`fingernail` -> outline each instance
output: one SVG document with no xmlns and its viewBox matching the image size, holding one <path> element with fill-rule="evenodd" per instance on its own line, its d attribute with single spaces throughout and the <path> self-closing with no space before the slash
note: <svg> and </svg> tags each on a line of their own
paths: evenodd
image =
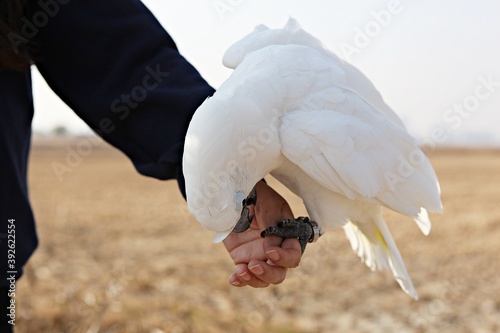
<svg viewBox="0 0 500 333">
<path fill-rule="evenodd" d="M 266 255 L 268 256 L 268 258 L 274 261 L 276 261 L 280 259 L 280 256 L 276 250 L 271 250 L 267 252 L 266 251 Z"/>
<path fill-rule="evenodd" d="M 257 275 L 260 275 L 264 273 L 264 271 L 263 267 L 259 264 L 257 264 L 257 265 L 249 267 L 249 268 L 252 272 L 253 273 Z"/>
<path fill-rule="evenodd" d="M 238 269 L 236 273 L 239 277 L 245 281 L 249 281 L 251 279 L 251 275 L 249 273 L 246 269 Z"/>
<path fill-rule="evenodd" d="M 231 285 L 238 286 L 241 284 L 241 283 L 236 276 L 232 275 L 229 281 Z"/>
</svg>

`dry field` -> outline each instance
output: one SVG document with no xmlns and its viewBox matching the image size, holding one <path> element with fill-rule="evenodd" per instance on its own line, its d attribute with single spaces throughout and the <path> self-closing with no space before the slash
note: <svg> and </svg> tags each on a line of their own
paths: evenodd
<svg viewBox="0 0 500 333">
<path fill-rule="evenodd" d="M 284 284 L 263 289 L 235 288 L 226 283 L 234 267 L 222 245 L 210 243 L 212 236 L 191 218 L 174 182 L 162 182 L 138 175 L 124 155 L 106 146 L 82 143 L 82 139 L 71 143 L 93 148 L 79 161 L 73 161 L 72 171 L 58 180 L 52 168 L 52 162 L 64 163 L 70 143 L 35 144 L 32 152 L 30 172 L 31 197 L 38 224 L 40 244 L 17 288 L 17 333 L 96 332 L 158 333 L 217 332 L 265 332 L 274 333 L 315 332 L 500 332 L 500 151 L 445 150 L 432 153 L 431 158 L 441 182 L 445 214 L 432 216 L 433 229 L 429 237 L 423 236 L 411 219 L 387 212 L 387 220 L 420 296 L 418 303 L 405 295 L 387 272 L 372 272 L 362 264 L 351 250 L 342 230 L 331 230 L 315 244 L 308 246 L 300 267 L 290 271 Z M 305 214 L 300 201 L 271 180 L 289 200 L 296 214 Z"/>
</svg>

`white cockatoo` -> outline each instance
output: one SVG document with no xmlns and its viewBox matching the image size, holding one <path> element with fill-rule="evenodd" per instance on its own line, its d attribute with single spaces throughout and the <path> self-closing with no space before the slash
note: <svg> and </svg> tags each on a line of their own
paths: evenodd
<svg viewBox="0 0 500 333">
<path fill-rule="evenodd" d="M 270 29 L 262 25 L 228 49 L 223 58 L 223 64 L 235 70 L 211 98 L 207 99 L 196 111 L 190 123 L 185 142 L 183 165 L 189 210 L 201 224 L 218 233 L 214 241 L 221 241 L 235 228 L 244 208 L 244 200 L 258 181 L 269 173 L 302 199 L 310 217 L 321 226 L 343 227 L 353 249 L 366 265 L 373 270 L 385 268 L 390 269 L 403 290 L 417 300 L 417 294 L 399 252 L 382 216 L 382 208 L 386 207 L 414 219 L 424 234 L 428 235 L 431 225 L 427 212 L 441 212 L 440 189 L 436 175 L 429 161 L 397 116 L 384 101 L 371 82 L 357 69 L 326 49 L 318 39 L 301 29 L 297 21 L 291 18 L 283 29 Z"/>
</svg>

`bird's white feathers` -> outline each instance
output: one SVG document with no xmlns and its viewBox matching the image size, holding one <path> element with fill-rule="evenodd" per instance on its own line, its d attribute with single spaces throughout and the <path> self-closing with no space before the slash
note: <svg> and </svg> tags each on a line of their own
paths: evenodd
<svg viewBox="0 0 500 333">
<path fill-rule="evenodd" d="M 418 300 L 418 295 L 409 276 L 400 254 L 390 232 L 381 216 L 381 212 L 373 215 L 372 220 L 362 221 L 350 221 L 345 224 L 343 228 L 353 250 L 372 271 L 384 269 L 388 269 L 392 272 L 395 279 L 406 293 Z"/>
<path fill-rule="evenodd" d="M 413 297 L 417 295 L 393 239 L 382 217 L 382 207 L 386 207 L 413 218 L 424 234 L 430 232 L 430 221 L 426 210 L 441 212 L 440 192 L 437 178 L 428 160 L 392 109 L 387 106 L 371 82 L 358 70 L 324 48 L 321 42 L 303 30 L 292 18 L 283 29 L 269 29 L 261 25 L 252 33 L 229 48 L 223 59 L 225 65 L 235 69 L 229 79 L 196 112 L 190 124 L 186 139 L 184 163 L 188 204 L 191 211 L 204 226 L 219 233 L 218 241 L 222 240 L 234 227 L 241 211 L 241 202 L 257 181 L 270 173 L 303 199 L 310 216 L 323 226 L 343 226 L 352 248 L 371 269 L 390 269 L 403 289 Z"/>
<path fill-rule="evenodd" d="M 225 53 L 223 57 L 223 63 L 226 67 L 234 69 L 241 63 L 246 55 L 254 51 L 270 45 L 289 45 L 293 44 L 309 46 L 315 48 L 323 48 L 321 42 L 308 33 L 301 29 L 300 24 L 294 19 L 290 19 L 283 29 L 270 29 L 263 25 L 257 26 L 252 33 L 242 39 L 231 46 Z"/>
</svg>

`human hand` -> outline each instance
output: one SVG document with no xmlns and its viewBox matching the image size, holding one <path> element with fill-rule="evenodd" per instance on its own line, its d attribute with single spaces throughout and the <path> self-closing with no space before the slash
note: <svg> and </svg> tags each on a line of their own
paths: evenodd
<svg viewBox="0 0 500 333">
<path fill-rule="evenodd" d="M 270 284 L 278 284 L 284 281 L 288 268 L 296 267 L 299 263 L 301 258 L 301 249 L 298 240 L 292 238 L 284 239 L 280 237 L 272 236 L 261 237 L 260 232 L 270 226 L 275 226 L 278 221 L 287 218 L 294 219 L 293 214 L 290 207 L 283 197 L 261 180 L 256 184 L 257 200 L 256 206 L 250 206 L 250 215 L 254 215 L 250 228 L 240 233 L 231 232 L 224 240 L 224 244 L 235 265 L 235 271 L 228 281 L 233 285 L 241 287 L 248 285 L 254 287 L 266 287 Z"/>
</svg>

